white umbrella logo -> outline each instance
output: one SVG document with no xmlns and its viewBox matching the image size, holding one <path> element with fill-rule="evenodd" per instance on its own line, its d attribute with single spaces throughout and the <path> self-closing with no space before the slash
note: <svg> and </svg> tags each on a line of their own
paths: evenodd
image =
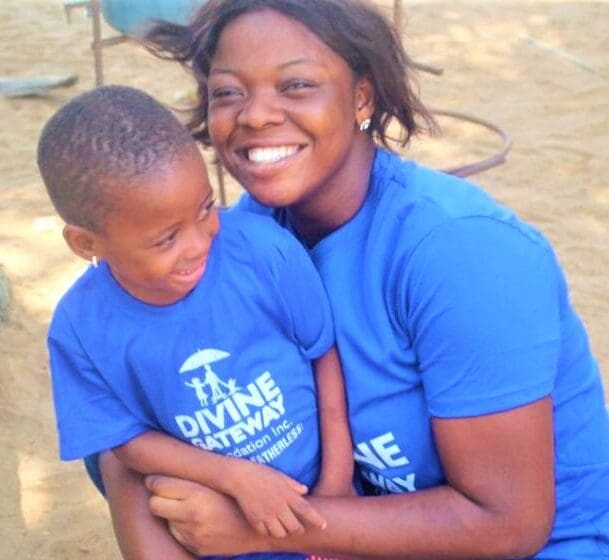
<svg viewBox="0 0 609 560">
<path fill-rule="evenodd" d="M 203 407 L 207 405 L 208 396 L 204 390 L 205 385 L 209 387 L 211 392 L 212 403 L 216 403 L 232 394 L 240 388 L 236 386 L 236 379 L 229 379 L 228 383 L 223 382 L 211 368 L 211 364 L 231 356 L 228 352 L 213 348 L 198 350 L 186 359 L 179 370 L 180 374 L 193 371 L 202 367 L 205 371 L 205 376 L 202 383 L 199 377 L 192 377 L 190 383 L 184 383 L 189 387 L 194 388 Z M 228 393 L 223 390 L 228 388 Z"/>
</svg>

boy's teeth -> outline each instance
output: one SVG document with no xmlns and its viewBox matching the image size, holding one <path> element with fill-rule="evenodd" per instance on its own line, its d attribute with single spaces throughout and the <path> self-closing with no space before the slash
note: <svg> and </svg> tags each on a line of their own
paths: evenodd
<svg viewBox="0 0 609 560">
<path fill-rule="evenodd" d="M 247 156 L 250 161 L 256 163 L 273 163 L 292 155 L 298 150 L 298 146 L 279 146 L 281 147 L 257 148 L 249 149 L 247 152 Z"/>
</svg>

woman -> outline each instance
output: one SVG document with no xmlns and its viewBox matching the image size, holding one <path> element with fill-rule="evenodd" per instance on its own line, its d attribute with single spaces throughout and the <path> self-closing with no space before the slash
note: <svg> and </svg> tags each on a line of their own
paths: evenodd
<svg viewBox="0 0 609 560">
<path fill-rule="evenodd" d="M 609 558 L 609 426 L 600 379 L 582 324 L 570 305 L 565 280 L 551 248 L 541 234 L 469 183 L 401 160 L 375 143 L 385 144 L 389 119 L 396 119 L 404 128 L 405 143 L 418 129 L 417 119 L 432 123 L 410 86 L 410 64 L 393 30 L 367 3 L 352 0 L 210 0 L 189 27 L 163 25 L 150 36 L 155 50 L 192 68 L 199 85 L 199 106 L 192 124 L 194 136 L 215 147 L 226 169 L 249 191 L 240 208 L 270 214 L 308 246 L 331 300 L 346 381 L 356 463 L 372 497 L 310 497 L 329 524 L 326 529 L 276 540 L 254 535 L 230 499 L 193 483 L 161 477 L 148 479 L 152 513 L 169 520 L 172 534 L 190 550 L 203 555 L 279 550 L 385 558 Z"/>
</svg>

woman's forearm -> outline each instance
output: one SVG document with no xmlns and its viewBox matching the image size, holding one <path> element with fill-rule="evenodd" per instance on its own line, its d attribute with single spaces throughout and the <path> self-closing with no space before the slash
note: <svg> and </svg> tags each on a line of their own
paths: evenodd
<svg viewBox="0 0 609 560">
<path fill-rule="evenodd" d="M 443 486 L 410 494 L 357 498 L 312 498 L 313 504 L 328 521 L 328 528 L 290 537 L 289 550 L 321 553 L 354 557 L 419 559 L 424 558 L 478 559 L 483 558 L 518 558 L 528 556 L 536 551 L 542 544 L 528 528 L 515 526 L 506 516 L 481 507 L 447 486 Z M 287 542 L 270 542 L 274 550 L 285 549 Z"/>
<path fill-rule="evenodd" d="M 283 539 L 256 536 L 244 520 L 232 500 L 209 489 L 188 482 L 160 477 L 149 477 L 148 486 L 157 495 L 151 499 L 151 510 L 157 515 L 170 519 L 179 540 L 192 551 L 198 553 L 233 555 L 249 552 L 302 551 L 309 553 L 353 557 L 418 559 L 423 558 L 471 559 L 490 558 L 516 558 L 529 556 L 544 543 L 534 542 L 535 528 L 514 526 L 500 514 L 489 511 L 472 502 L 448 486 L 444 486 L 409 494 L 372 497 L 311 497 L 312 504 L 329 521 L 325 530 L 309 529 L 303 535 L 291 535 Z M 164 494 L 173 496 L 169 500 L 160 496 Z"/>
</svg>

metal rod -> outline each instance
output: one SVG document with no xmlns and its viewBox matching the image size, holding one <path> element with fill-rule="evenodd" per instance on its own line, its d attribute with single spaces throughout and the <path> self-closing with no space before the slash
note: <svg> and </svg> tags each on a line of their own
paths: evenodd
<svg viewBox="0 0 609 560">
<path fill-rule="evenodd" d="M 498 152 L 490 156 L 466 165 L 444 169 L 445 172 L 451 174 L 461 177 L 468 177 L 477 173 L 493 168 L 506 162 L 506 157 L 512 146 L 512 140 L 510 135 L 501 127 L 485 119 L 461 112 L 436 109 L 431 110 L 436 115 L 449 117 L 479 125 L 497 134 L 502 139 L 502 145 Z"/>
</svg>

